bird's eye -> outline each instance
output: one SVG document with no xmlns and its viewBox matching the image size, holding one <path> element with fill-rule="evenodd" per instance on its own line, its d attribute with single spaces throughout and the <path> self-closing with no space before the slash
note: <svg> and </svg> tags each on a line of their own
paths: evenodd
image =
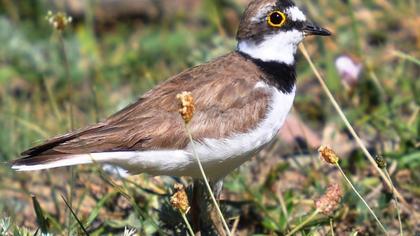
<svg viewBox="0 0 420 236">
<path fill-rule="evenodd" d="M 277 11 L 273 11 L 275 12 L 271 12 L 267 17 L 267 22 L 270 26 L 278 28 L 282 27 L 286 21 L 286 16 L 283 12 Z"/>
</svg>

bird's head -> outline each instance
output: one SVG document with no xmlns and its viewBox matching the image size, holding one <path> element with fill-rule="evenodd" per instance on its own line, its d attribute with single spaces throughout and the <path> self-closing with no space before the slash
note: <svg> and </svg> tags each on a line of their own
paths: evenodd
<svg viewBox="0 0 420 236">
<path fill-rule="evenodd" d="M 306 36 L 313 35 L 328 36 L 332 34 L 329 31 L 312 23 L 298 7 L 290 0 L 254 0 L 249 5 L 245 11 L 241 21 L 237 35 L 238 45 L 238 50 L 253 58 L 268 62 L 273 61 L 291 65 L 295 63 L 295 56 L 298 45 Z"/>
</svg>

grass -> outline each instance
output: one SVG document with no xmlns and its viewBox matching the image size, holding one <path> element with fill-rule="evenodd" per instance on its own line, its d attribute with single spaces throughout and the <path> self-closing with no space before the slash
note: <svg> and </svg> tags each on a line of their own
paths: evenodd
<svg viewBox="0 0 420 236">
<path fill-rule="evenodd" d="M 94 22 L 92 10 L 88 8 L 87 19 L 78 19 L 62 34 L 68 59 L 68 75 L 73 81 L 71 97 L 68 93 L 68 83 L 59 41 L 44 18 L 51 6 L 40 0 L 34 6 L 25 2 L 2 0 L 0 7 L 0 126 L 0 163 L 16 158 L 21 151 L 44 139 L 67 131 L 70 126 L 69 108 L 73 107 L 73 118 L 75 129 L 95 122 L 118 110 L 161 81 L 185 69 L 221 55 L 233 49 L 235 28 L 243 5 L 234 0 L 207 1 L 189 11 L 164 11 L 166 16 L 145 21 L 141 19 L 121 19 L 106 23 Z M 419 214 L 408 210 L 420 208 L 420 175 L 417 170 L 420 166 L 420 121 L 419 117 L 420 91 L 420 37 L 417 30 L 420 8 L 416 1 L 391 1 L 373 0 L 344 2 L 328 0 L 301 1 L 312 19 L 333 31 L 335 35 L 329 39 L 308 39 L 305 45 L 315 64 L 322 72 L 326 83 L 343 112 L 367 149 L 360 151 L 325 94 L 320 88 L 308 63 L 301 59 L 298 65 L 298 94 L 294 109 L 307 127 L 322 138 L 322 144 L 331 145 L 342 157 L 341 165 L 391 235 L 400 235 L 401 230 L 393 195 L 397 189 L 407 201 L 409 209 L 400 200 L 402 229 L 407 234 L 418 232 Z M 34 173 L 13 173 L 4 164 L 0 169 L 0 232 L 22 232 L 15 235 L 33 235 L 39 227 L 37 214 L 48 220 L 48 232 L 59 234 L 83 234 L 82 225 L 90 235 L 101 235 L 105 233 L 124 233 L 127 227 L 142 235 L 187 233 L 183 218 L 169 204 L 170 192 L 174 182 L 189 183 L 190 179 L 154 178 L 143 175 L 127 180 L 111 177 L 95 166 L 75 169 L 74 190 L 70 191 L 71 173 L 64 170 Z M 325 166 L 317 159 L 316 148 L 310 145 L 306 135 L 301 135 L 298 142 L 287 142 L 280 139 L 270 147 L 259 153 L 258 157 L 227 177 L 221 207 L 224 217 L 238 219 L 236 233 L 241 235 L 258 234 L 287 234 L 314 212 L 314 201 L 331 181 L 340 182 L 345 194 L 337 211 L 332 217 L 317 216 L 299 230 L 302 235 L 331 232 L 336 234 L 381 234 L 381 230 L 369 215 L 369 211 L 338 176 L 339 172 Z M 348 53 L 363 65 L 363 72 L 356 86 L 346 88 L 335 66 L 335 58 Z M 378 170 L 364 158 L 366 151 L 371 154 L 384 156 L 388 164 L 389 175 L 384 182 L 377 176 Z M 60 195 L 70 196 L 69 191 L 73 196 L 68 204 L 74 212 L 70 212 Z M 301 133 L 299 126 L 291 129 L 282 129 L 283 133 Z M 31 193 L 35 195 L 38 203 L 34 210 Z M 396 188 L 389 188 L 385 182 L 392 180 Z M 69 213 L 72 217 L 68 225 L 64 224 Z"/>
</svg>

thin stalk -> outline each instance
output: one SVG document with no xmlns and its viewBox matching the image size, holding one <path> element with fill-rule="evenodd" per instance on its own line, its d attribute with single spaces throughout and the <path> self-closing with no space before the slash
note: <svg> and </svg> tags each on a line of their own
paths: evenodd
<svg viewBox="0 0 420 236">
<path fill-rule="evenodd" d="M 99 122 L 99 116 L 100 118 L 98 95 L 97 86 L 98 78 L 100 75 L 100 68 L 99 68 L 102 63 L 102 62 L 98 63 L 99 57 L 98 58 L 97 47 L 98 43 L 97 42 L 96 37 L 92 36 L 94 35 L 94 15 L 93 10 L 94 12 L 96 2 L 93 0 L 89 0 L 87 4 L 86 5 L 86 11 L 85 24 L 88 31 L 89 36 L 91 37 L 94 42 L 95 48 L 93 55 L 93 59 L 91 58 L 90 57 L 89 62 L 92 73 L 90 81 L 90 88 L 92 92 L 93 103 L 95 119 L 96 122 Z"/>
<path fill-rule="evenodd" d="M 418 118 L 420 111 L 420 107 L 418 106 L 416 106 L 412 116 L 410 118 L 408 122 L 408 123 L 410 126 L 414 125 L 414 124 L 418 119 Z"/>
<path fill-rule="evenodd" d="M 395 193 L 398 199 L 404 204 L 408 205 L 404 198 L 400 193 L 394 186 L 391 180 L 387 178 L 385 173 L 378 167 L 375 160 L 371 154 L 370 154 L 365 145 L 355 130 L 352 126 L 342 110 L 340 106 L 337 102 L 329 89 L 320 73 L 312 61 L 304 45 L 300 44 L 300 49 L 302 53 L 310 65 L 324 91 L 327 95 L 336 110 L 348 129 L 365 155 L 371 163 L 376 169 L 386 184 L 390 189 L 395 189 Z"/>
<path fill-rule="evenodd" d="M 192 228 L 186 216 L 186 214 L 184 214 L 181 210 L 180 213 L 187 227 L 188 231 L 190 235 L 190 236 L 194 236 L 195 235 L 193 230 L 192 229 Z"/>
<path fill-rule="evenodd" d="M 45 76 L 41 76 L 43 77 L 41 78 L 44 86 L 46 90 L 49 102 L 52 108 L 54 113 L 60 122 L 62 121 L 62 119 L 57 103 L 57 101 L 54 95 L 51 90 L 51 89 L 46 80 Z"/>
<path fill-rule="evenodd" d="M 399 203 L 397 198 L 395 198 L 394 191 L 394 189 L 392 189 L 392 195 L 394 200 L 394 204 L 397 211 L 397 215 L 399 223 L 400 235 L 401 236 L 405 235 L 404 234 L 403 230 L 401 217 Z M 388 178 L 391 180 L 390 174 L 389 173 L 387 169 L 385 167 L 384 170 Z"/>
<path fill-rule="evenodd" d="M 70 130 L 72 131 L 74 130 L 73 109 L 73 98 L 72 100 L 73 92 L 73 83 L 70 76 L 70 67 L 65 46 L 65 44 L 62 31 L 58 29 L 57 33 L 58 33 L 59 46 L 61 53 L 64 68 L 65 72 L 65 77 L 67 81 L 67 85 L 69 101 L 69 112 Z M 73 199 L 73 192 L 75 181 L 75 172 L 74 167 L 69 167 L 71 176 L 70 179 L 70 189 L 68 198 L 69 202 L 70 205 L 69 206 L 71 210 Z M 69 212 L 68 216 L 68 220 L 69 226 L 73 225 L 71 223 L 71 218 L 72 220 L 71 213 L 73 212 Z M 70 236 L 71 233 L 71 227 L 70 227 L 68 232 Z"/>
<path fill-rule="evenodd" d="M 239 224 L 240 218 L 240 216 L 236 217 L 235 221 L 234 221 L 232 229 L 230 233 L 231 235 L 235 235 L 237 229 Z"/>
<path fill-rule="evenodd" d="M 216 27 L 221 37 L 225 37 L 226 34 L 224 29 L 223 26 L 221 16 L 219 3 L 217 1 L 209 0 L 211 1 L 207 1 L 207 12 L 211 13 L 210 14 L 210 19 L 212 20 Z"/>
<path fill-rule="evenodd" d="M 291 231 L 285 236 L 291 236 L 298 232 L 306 225 L 314 219 L 319 213 L 319 212 L 320 211 L 316 210 L 307 218 Z"/>
<path fill-rule="evenodd" d="M 371 214 L 375 219 L 379 225 L 386 235 L 388 235 L 388 233 L 387 231 L 374 212 L 370 207 L 368 204 L 357 190 L 349 179 L 344 172 L 338 162 L 337 161 L 336 166 L 339 170 L 348 184 L 349 184 L 352 189 L 364 204 L 367 208 Z"/>
<path fill-rule="evenodd" d="M 200 160 L 196 152 L 194 142 L 188 125 L 186 123 L 185 127 L 189 137 L 190 141 L 192 145 L 193 156 L 194 156 L 197 162 L 201 173 L 208 191 L 211 198 L 218 214 L 228 235 L 230 236 L 230 230 L 223 215 L 217 202 L 214 196 L 213 192 L 211 188 L 207 177 L 205 173 Z"/>
<path fill-rule="evenodd" d="M 363 44 L 359 32 L 357 19 L 354 11 L 353 8 L 351 1 L 347 1 L 348 12 L 350 16 L 352 24 L 351 25 L 354 36 L 354 37 L 356 40 L 356 45 L 358 53 L 359 56 L 363 55 L 363 51 L 362 46 Z"/>
<path fill-rule="evenodd" d="M 335 236 L 333 224 L 333 218 L 330 218 L 330 224 L 331 236 Z"/>
<path fill-rule="evenodd" d="M 73 208 L 73 192 L 75 184 L 75 174 L 74 167 L 72 166 L 68 168 L 70 168 L 70 181 L 69 186 L 70 184 L 70 190 L 68 194 L 69 204 L 69 208 L 70 210 L 72 206 Z M 71 234 L 72 216 L 72 212 L 70 211 L 68 215 L 69 230 L 68 233 Z"/>
<path fill-rule="evenodd" d="M 68 202 L 68 200 L 67 202 L 65 198 L 63 195 L 61 196 L 66 205 L 70 211 L 73 217 L 74 217 L 81 228 L 85 235 L 89 236 L 90 235 L 87 231 L 85 227 L 84 227 L 82 222 L 79 219 L 76 214 L 71 207 Z"/>
<path fill-rule="evenodd" d="M 413 56 L 400 51 L 394 51 L 393 54 L 397 57 L 401 58 L 401 59 L 409 61 L 415 64 L 420 66 L 420 59 L 417 59 L 417 58 Z"/>
<path fill-rule="evenodd" d="M 284 193 L 282 193 L 278 194 L 278 195 L 280 203 L 281 209 L 286 219 L 287 222 L 289 218 L 289 217 L 288 213 L 287 208 L 283 194 Z"/>
<path fill-rule="evenodd" d="M 67 86 L 68 91 L 67 91 L 69 98 L 69 113 L 70 127 L 71 131 L 74 130 L 73 108 L 73 84 L 72 80 L 70 76 L 70 68 L 64 41 L 63 36 L 61 31 L 58 31 L 58 35 L 59 43 L 60 48 L 63 61 L 63 63 L 65 71 L 65 76 L 68 83 Z"/>
</svg>

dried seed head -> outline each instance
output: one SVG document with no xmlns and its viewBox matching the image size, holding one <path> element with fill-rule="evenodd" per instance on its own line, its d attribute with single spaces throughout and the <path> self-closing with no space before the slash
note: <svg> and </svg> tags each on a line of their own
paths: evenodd
<svg viewBox="0 0 420 236">
<path fill-rule="evenodd" d="M 322 197 L 315 201 L 315 204 L 318 211 L 328 216 L 328 215 L 332 215 L 334 212 L 338 207 L 340 202 L 343 195 L 341 189 L 339 185 L 335 183 L 336 184 L 333 184 L 329 185 L 326 192 Z"/>
<path fill-rule="evenodd" d="M 384 169 L 387 167 L 387 163 L 383 156 L 379 155 L 378 154 L 375 158 L 376 163 L 379 168 Z"/>
<path fill-rule="evenodd" d="M 180 107 L 179 112 L 180 113 L 185 123 L 188 124 L 191 120 L 193 117 L 193 115 L 195 110 L 194 99 L 191 92 L 182 92 L 182 93 L 177 95 L 176 97 L 180 102 L 181 109 Z"/>
<path fill-rule="evenodd" d="M 50 11 L 48 11 L 46 18 L 46 19 L 49 23 L 49 24 L 53 26 L 53 28 L 59 31 L 63 31 L 68 25 L 70 25 L 73 19 L 62 12 L 59 12 L 54 14 Z"/>
<path fill-rule="evenodd" d="M 181 184 L 175 184 L 174 189 L 175 189 L 175 193 L 172 196 L 170 200 L 171 205 L 175 208 L 179 209 L 182 213 L 186 214 L 189 210 L 190 208 L 187 195 L 185 189 L 185 187 Z"/>
<path fill-rule="evenodd" d="M 339 162 L 339 158 L 338 156 L 334 151 L 334 150 L 326 146 L 321 146 L 318 150 L 322 159 L 328 163 L 334 165 L 338 163 Z"/>
</svg>

